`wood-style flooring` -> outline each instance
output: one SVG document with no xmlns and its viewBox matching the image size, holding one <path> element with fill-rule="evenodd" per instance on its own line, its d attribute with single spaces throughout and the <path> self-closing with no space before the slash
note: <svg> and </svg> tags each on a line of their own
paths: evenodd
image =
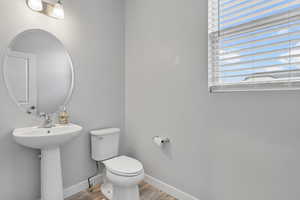
<svg viewBox="0 0 300 200">
<path fill-rule="evenodd" d="M 140 190 L 141 200 L 177 200 L 177 199 L 163 192 L 147 183 L 143 182 L 139 185 Z M 90 190 L 83 191 L 71 197 L 66 199 L 67 200 L 107 200 L 101 192 L 100 190 L 100 186 L 98 185 L 96 186 Z"/>
</svg>

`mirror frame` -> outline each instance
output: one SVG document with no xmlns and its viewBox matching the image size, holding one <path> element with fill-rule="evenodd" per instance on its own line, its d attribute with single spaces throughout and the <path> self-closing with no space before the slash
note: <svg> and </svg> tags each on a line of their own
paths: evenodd
<svg viewBox="0 0 300 200">
<path fill-rule="evenodd" d="M 74 91 L 75 79 L 75 72 L 73 63 L 69 52 L 66 48 L 64 44 L 62 42 L 57 36 L 50 32 L 40 29 L 27 29 L 15 35 L 12 40 L 11 39 L 2 57 L 2 63 L 1 61 L 2 67 L 2 73 L 3 79 L 5 83 L 5 86 L 8 92 L 10 97 L 19 108 L 21 110 L 27 114 L 35 118 L 35 119 L 39 119 L 41 118 L 40 113 L 32 114 L 27 113 L 22 107 L 18 105 L 18 102 L 13 93 L 8 83 L 9 83 L 6 76 L 7 72 L 5 64 L 6 63 L 7 55 L 10 50 L 11 45 L 14 44 L 17 39 L 17 37 L 22 35 L 30 31 L 39 31 L 44 33 L 49 34 L 55 38 L 64 48 L 66 52 L 67 56 L 68 61 L 69 59 L 70 65 L 72 78 L 70 88 L 65 100 L 62 106 L 67 106 L 71 99 Z M 50 113 L 46 113 L 52 115 L 57 113 L 58 111 L 59 113 L 59 107 L 58 110 L 54 112 Z"/>
</svg>

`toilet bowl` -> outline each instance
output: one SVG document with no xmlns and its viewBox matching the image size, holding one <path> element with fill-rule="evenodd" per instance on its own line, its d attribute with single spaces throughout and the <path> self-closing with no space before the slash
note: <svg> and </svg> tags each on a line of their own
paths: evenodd
<svg viewBox="0 0 300 200">
<path fill-rule="evenodd" d="M 101 189 L 102 193 L 109 199 L 114 200 L 140 200 L 138 185 L 144 178 L 144 171 L 142 163 L 135 159 L 127 156 L 118 156 L 119 137 L 120 129 L 114 128 L 109 128 L 111 129 L 106 129 L 91 131 L 92 158 L 103 163 L 105 167 L 106 177 L 105 175 L 106 180 L 104 184 L 102 184 Z"/>
<path fill-rule="evenodd" d="M 103 162 L 106 168 L 106 177 L 108 181 L 108 184 L 104 185 L 101 189 L 104 195 L 110 199 L 115 200 L 139 200 L 139 194 L 138 183 L 144 179 L 144 172 L 142 164 L 138 161 L 132 158 L 125 156 L 120 156 L 105 161 Z"/>
</svg>

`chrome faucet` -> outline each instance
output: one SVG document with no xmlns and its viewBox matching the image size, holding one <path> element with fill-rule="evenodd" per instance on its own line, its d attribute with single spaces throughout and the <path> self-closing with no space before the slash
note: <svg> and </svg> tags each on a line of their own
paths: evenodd
<svg viewBox="0 0 300 200">
<path fill-rule="evenodd" d="M 46 113 L 40 113 L 40 117 L 44 119 L 43 120 L 42 124 L 38 127 L 43 128 L 52 128 L 53 126 L 53 120 L 52 120 L 50 115 Z"/>
</svg>

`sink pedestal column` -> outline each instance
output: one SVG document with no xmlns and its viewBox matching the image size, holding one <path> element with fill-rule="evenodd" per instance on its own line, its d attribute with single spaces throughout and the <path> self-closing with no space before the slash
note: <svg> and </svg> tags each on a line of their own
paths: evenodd
<svg viewBox="0 0 300 200">
<path fill-rule="evenodd" d="M 60 151 L 59 147 L 54 147 L 52 148 L 42 149 L 41 152 L 41 196 L 42 196 L 41 200 L 63 200 L 63 188 L 62 175 L 61 162 L 60 155 Z"/>
</svg>

